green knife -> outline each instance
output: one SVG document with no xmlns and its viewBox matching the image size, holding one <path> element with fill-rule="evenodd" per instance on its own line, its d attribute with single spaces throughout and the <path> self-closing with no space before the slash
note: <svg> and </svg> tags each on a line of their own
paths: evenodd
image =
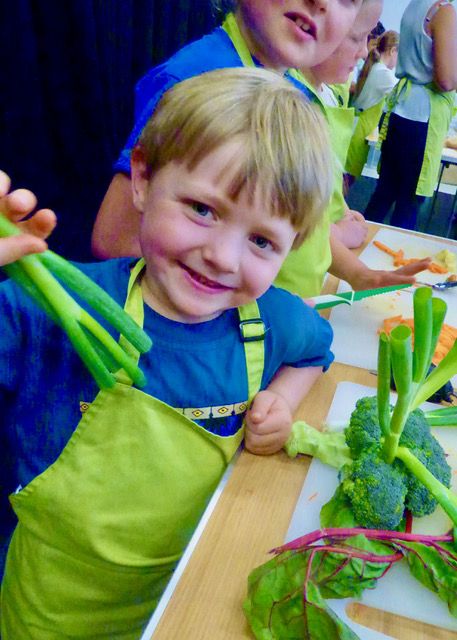
<svg viewBox="0 0 457 640">
<path fill-rule="evenodd" d="M 369 297 L 391 292 L 402 289 L 411 287 L 411 284 L 400 284 L 390 286 L 358 291 L 350 291 L 342 293 L 323 295 L 311 298 L 315 303 L 315 309 L 318 310 L 329 308 L 343 303 L 346 304 L 352 305 L 353 302 Z"/>
</svg>

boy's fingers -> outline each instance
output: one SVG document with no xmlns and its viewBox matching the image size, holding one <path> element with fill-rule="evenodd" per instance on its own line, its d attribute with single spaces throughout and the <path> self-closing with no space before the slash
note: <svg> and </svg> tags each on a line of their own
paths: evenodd
<svg viewBox="0 0 457 640">
<path fill-rule="evenodd" d="M 47 246 L 44 240 L 28 234 L 2 239 L 0 250 L 0 265 L 5 265 L 11 263 L 24 256 L 33 253 L 37 253 L 46 250 Z"/>
<path fill-rule="evenodd" d="M 57 219 L 55 213 L 49 209 L 42 209 L 35 214 L 27 221 L 19 225 L 22 230 L 33 234 L 41 238 L 47 238 L 50 234 L 56 225 Z"/>
<path fill-rule="evenodd" d="M 0 198 L 6 195 L 10 189 L 11 183 L 9 176 L 4 172 L 0 170 Z"/>
<path fill-rule="evenodd" d="M 250 452 L 261 455 L 267 455 L 275 452 L 279 450 L 282 446 L 282 440 L 275 434 L 270 434 L 266 435 L 258 436 L 254 435 L 250 437 L 246 437 L 246 447 Z"/>
<path fill-rule="evenodd" d="M 35 195 L 30 191 L 26 189 L 18 189 L 7 195 L 1 202 L 1 208 L 3 212 L 14 221 L 18 220 L 32 212 L 36 206 L 37 202 Z"/>
</svg>

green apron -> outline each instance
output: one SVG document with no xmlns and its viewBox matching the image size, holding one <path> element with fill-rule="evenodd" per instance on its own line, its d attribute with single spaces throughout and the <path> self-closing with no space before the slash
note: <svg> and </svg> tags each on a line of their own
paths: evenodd
<svg viewBox="0 0 457 640">
<path fill-rule="evenodd" d="M 99 391 L 57 460 L 21 491 L 9 497 L 19 521 L 9 548 L 2 590 L 2 640 L 59 640 L 66 638 L 121 640 L 137 640 L 155 607 L 202 514 L 228 463 L 242 441 L 243 427 L 231 437 L 217 436 L 207 431 L 165 403 L 132 387 L 125 373 L 121 371 L 114 389 Z M 246 357 L 250 401 L 259 389 L 263 370 L 264 329 L 255 303 L 239 309 Z M 144 263 L 142 259 L 132 270 L 125 308 L 142 326 L 144 313 L 140 282 Z"/>
<path fill-rule="evenodd" d="M 358 177 L 361 175 L 368 156 L 369 146 L 366 139 L 377 127 L 381 117 L 385 99 L 383 98 L 380 102 L 360 112 L 356 126 L 353 132 L 348 151 L 345 168 L 347 172 L 353 176 Z"/>
<path fill-rule="evenodd" d="M 443 146 L 449 127 L 453 112 L 455 92 L 436 92 L 432 84 L 424 85 L 428 92 L 430 100 L 430 115 L 423 161 L 416 189 L 416 195 L 430 197 L 434 194 L 439 171 Z M 402 78 L 397 84 L 387 99 L 387 111 L 380 133 L 378 147 L 385 138 L 387 132 L 389 117 L 402 92 L 408 92 L 412 82 L 406 78 Z"/>
<path fill-rule="evenodd" d="M 311 86 L 300 72 L 294 70 L 290 70 L 291 75 L 306 86 L 313 92 L 325 115 L 329 126 L 330 140 L 335 159 L 334 168 L 334 185 L 331 199 L 328 206 L 324 212 L 322 221 L 311 235 L 299 248 L 289 253 L 275 281 L 276 285 L 304 297 L 311 297 L 319 294 L 322 288 L 325 275 L 332 262 L 330 242 L 330 224 L 341 219 L 347 207 L 343 193 L 343 170 L 352 133 L 354 116 L 354 109 L 342 106 L 334 107 L 324 104 Z"/>
</svg>

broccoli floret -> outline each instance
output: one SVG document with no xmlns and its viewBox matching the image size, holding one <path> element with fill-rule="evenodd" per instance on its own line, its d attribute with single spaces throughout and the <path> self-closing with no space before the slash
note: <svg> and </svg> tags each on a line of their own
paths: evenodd
<svg viewBox="0 0 457 640">
<path fill-rule="evenodd" d="M 411 449 L 417 448 L 421 449 L 425 447 L 426 448 L 433 437 L 430 430 L 430 427 L 425 417 L 424 412 L 420 409 L 416 409 L 409 414 L 399 441 L 399 446 L 405 446 Z"/>
<path fill-rule="evenodd" d="M 364 397 L 358 400 L 354 410 L 351 415 L 349 424 L 345 431 L 346 442 L 350 450 L 352 456 L 356 458 L 363 452 L 370 448 L 380 446 L 381 431 L 378 420 L 377 405 L 377 399 L 375 395 L 371 397 Z"/>
<path fill-rule="evenodd" d="M 360 455 L 350 466 L 344 468 L 343 490 L 350 500 L 356 521 L 363 527 L 379 529 L 396 529 L 403 518 L 407 488 L 406 475 L 399 468 L 398 464 L 390 465 L 383 460 L 376 449 L 371 449 Z"/>
<path fill-rule="evenodd" d="M 428 442 L 423 443 L 422 448 L 409 446 L 410 450 L 443 485 L 449 488 L 451 483 L 451 468 L 447 462 L 445 453 L 438 441 L 430 434 Z M 405 502 L 406 506 L 413 516 L 420 517 L 433 513 L 437 506 L 438 502 L 428 490 L 416 476 L 405 470 L 407 481 L 408 490 Z"/>
</svg>

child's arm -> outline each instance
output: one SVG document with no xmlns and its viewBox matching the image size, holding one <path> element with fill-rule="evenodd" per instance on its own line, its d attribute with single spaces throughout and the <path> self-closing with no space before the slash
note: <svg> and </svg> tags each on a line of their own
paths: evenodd
<svg viewBox="0 0 457 640">
<path fill-rule="evenodd" d="M 92 252 L 95 257 L 104 259 L 112 257 L 127 256 L 141 256 L 139 242 L 140 214 L 133 204 L 130 176 L 117 172 L 113 178 L 100 207 L 94 226 L 92 237 Z"/>
<path fill-rule="evenodd" d="M 348 208 L 345 212 L 342 218 L 331 225 L 331 234 L 335 237 L 346 247 L 350 249 L 360 247 L 365 240 L 368 232 L 368 225 L 363 215 L 359 212 Z"/>
<path fill-rule="evenodd" d="M 281 449 L 289 436 L 293 420 L 293 416 L 300 403 L 322 372 L 321 366 L 299 368 L 283 366 L 266 389 L 258 393 L 255 397 L 246 417 L 245 446 L 250 452 L 261 455 L 273 454 Z"/>
<path fill-rule="evenodd" d="M 422 259 L 399 268 L 395 270 L 374 270 L 369 268 L 360 260 L 336 238 L 331 235 L 332 263 L 329 270 L 331 274 L 349 283 L 354 290 L 360 290 L 405 283 L 414 283 L 416 274 L 426 269 L 430 263 L 431 259 L 427 258 Z"/>
<path fill-rule="evenodd" d="M 17 236 L 0 240 L 0 265 L 8 264 L 27 254 L 46 251 L 47 247 L 45 240 L 52 231 L 56 223 L 56 216 L 50 209 L 44 209 L 38 211 L 26 221 L 20 222 L 24 217 L 32 212 L 36 205 L 36 199 L 33 193 L 25 189 L 21 189 L 8 193 L 10 188 L 10 180 L 6 173 L 0 170 L 0 211 L 19 226 L 24 233 Z"/>
</svg>

